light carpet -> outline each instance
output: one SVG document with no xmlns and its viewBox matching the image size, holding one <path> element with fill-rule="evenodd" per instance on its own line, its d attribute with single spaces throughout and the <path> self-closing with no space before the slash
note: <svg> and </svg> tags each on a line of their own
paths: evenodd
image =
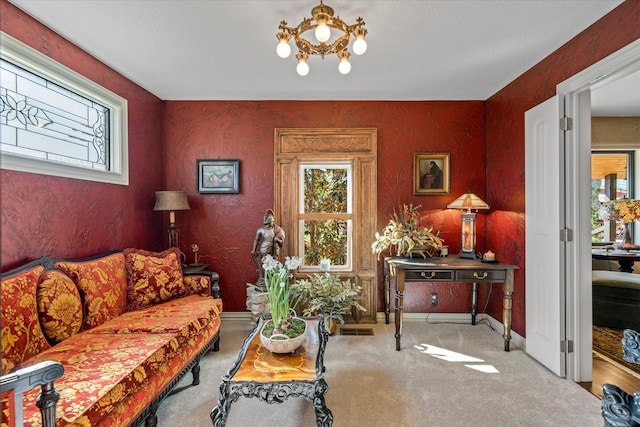
<svg viewBox="0 0 640 427">
<path fill-rule="evenodd" d="M 327 406 L 333 413 L 335 427 L 418 426 L 534 427 L 553 426 L 603 426 L 599 399 L 572 381 L 557 377 L 519 348 L 504 353 L 502 335 L 483 322 L 475 326 L 458 324 L 429 324 L 417 320 L 403 324 L 402 352 L 395 351 L 394 324 L 354 325 L 347 326 L 373 328 L 375 336 L 342 336 L 337 333 L 330 337 L 325 354 L 326 378 L 329 388 L 326 397 Z M 221 378 L 232 366 L 246 337 L 253 328 L 251 322 L 224 319 L 222 323 L 220 352 L 209 352 L 202 360 L 201 383 L 195 387 L 188 387 L 164 400 L 158 411 L 159 427 L 211 427 L 210 412 L 217 403 Z M 231 407 L 227 427 L 288 426 L 316 426 L 313 406 L 303 398 L 292 398 L 282 404 L 268 404 L 254 398 L 240 398 Z M 192 377 L 188 375 L 177 387 L 182 387 L 190 383 Z"/>
</svg>

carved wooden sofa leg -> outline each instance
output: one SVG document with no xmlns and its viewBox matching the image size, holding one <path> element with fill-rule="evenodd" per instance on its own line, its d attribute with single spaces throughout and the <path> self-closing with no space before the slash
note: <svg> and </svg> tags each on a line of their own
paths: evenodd
<svg viewBox="0 0 640 427">
<path fill-rule="evenodd" d="M 157 410 L 159 406 L 160 400 L 155 400 L 150 407 L 150 412 L 149 416 L 145 419 L 145 427 L 157 427 L 157 421 L 158 423 L 157 414 Z"/>
<path fill-rule="evenodd" d="M 640 425 L 640 391 L 638 391 L 632 396 L 617 386 L 610 384 L 604 384 L 601 411 L 605 422 L 603 427 L 628 427 Z M 630 363 L 640 364 L 640 333 L 630 329 L 625 329 L 622 341 L 622 345 L 624 353 L 624 360 Z"/>
<path fill-rule="evenodd" d="M 56 406 L 59 399 L 59 394 L 55 388 L 54 383 L 50 382 L 42 385 L 40 394 L 36 400 L 36 405 L 40 410 L 41 413 L 43 426 L 52 426 L 56 425 Z"/>
<path fill-rule="evenodd" d="M 191 371 L 192 373 L 192 386 L 197 386 L 200 382 L 200 369 L 201 371 L 200 363 L 201 357 L 199 354 L 196 359 L 196 362 Z"/>
<path fill-rule="evenodd" d="M 0 392 L 8 392 L 13 391 L 13 405 L 15 409 L 14 420 L 17 426 L 23 424 L 23 393 L 37 386 L 41 385 L 41 392 L 37 399 L 36 404 L 40 411 L 42 419 L 42 425 L 45 427 L 55 427 L 56 423 L 56 406 L 59 396 L 54 384 L 54 381 L 61 377 L 64 372 L 64 368 L 60 363 L 52 361 L 43 361 L 17 370 L 4 375 L 0 377 Z"/>
</svg>

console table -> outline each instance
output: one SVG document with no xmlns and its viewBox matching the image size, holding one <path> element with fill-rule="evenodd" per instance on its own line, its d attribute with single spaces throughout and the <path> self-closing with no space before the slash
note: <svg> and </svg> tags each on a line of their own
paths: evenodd
<svg viewBox="0 0 640 427">
<path fill-rule="evenodd" d="M 292 354 L 274 354 L 262 346 L 259 335 L 265 319 L 261 316 L 257 326 L 245 341 L 237 360 L 229 372 L 222 377 L 219 401 L 210 414 L 214 427 L 225 426 L 231 405 L 241 397 L 255 397 L 267 403 L 282 403 L 290 397 L 302 397 L 313 404 L 316 416 L 317 427 L 331 427 L 334 416 L 326 406 L 324 395 L 328 389 L 324 376 L 325 368 L 323 362 L 324 352 L 329 335 L 324 329 L 324 322 L 321 317 L 314 319 L 307 319 L 306 341 Z"/>
<path fill-rule="evenodd" d="M 509 351 L 511 335 L 512 311 L 512 299 L 514 270 L 518 268 L 514 265 L 499 263 L 485 263 L 475 259 L 460 258 L 456 256 L 428 258 L 402 258 L 386 257 L 384 263 L 385 322 L 389 325 L 390 283 L 390 277 L 395 277 L 396 287 L 395 304 L 396 350 L 400 352 L 401 346 L 403 315 L 403 300 L 405 281 L 416 282 L 457 282 L 472 283 L 472 305 L 471 309 L 472 325 L 476 323 L 478 289 L 478 283 L 502 283 L 503 297 L 503 326 L 504 350 Z"/>
</svg>

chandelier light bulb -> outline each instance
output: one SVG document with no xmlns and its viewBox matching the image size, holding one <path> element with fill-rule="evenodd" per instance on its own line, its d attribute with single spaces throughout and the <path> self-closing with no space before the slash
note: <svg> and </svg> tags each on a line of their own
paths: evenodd
<svg viewBox="0 0 640 427">
<path fill-rule="evenodd" d="M 315 30 L 315 36 L 317 40 L 321 43 L 325 43 L 329 40 L 331 36 L 331 32 L 325 21 L 320 21 L 317 26 Z"/>
<path fill-rule="evenodd" d="M 281 39 L 277 46 L 276 52 L 279 57 L 284 59 L 289 57 L 291 53 L 291 48 L 286 39 Z"/>
<path fill-rule="evenodd" d="M 301 76 L 306 76 L 309 72 L 309 67 L 307 63 L 305 62 L 299 62 L 296 68 L 297 73 Z"/>
<path fill-rule="evenodd" d="M 339 72 L 344 75 L 348 74 L 351 70 L 351 65 L 349 61 L 345 59 L 344 59 L 340 61 L 339 66 Z"/>
<path fill-rule="evenodd" d="M 300 61 L 297 65 L 296 69 L 297 73 L 301 76 L 306 76 L 309 72 L 309 65 L 304 61 Z"/>
<path fill-rule="evenodd" d="M 356 38 L 353 45 L 353 52 L 357 55 L 361 55 L 365 53 L 367 49 L 367 44 L 363 37 L 361 38 Z"/>
<path fill-rule="evenodd" d="M 339 72 L 344 75 L 348 74 L 349 73 L 351 69 L 351 65 L 349 61 L 348 61 L 350 54 L 346 49 L 337 53 L 338 56 L 340 60 L 339 67 Z"/>
</svg>

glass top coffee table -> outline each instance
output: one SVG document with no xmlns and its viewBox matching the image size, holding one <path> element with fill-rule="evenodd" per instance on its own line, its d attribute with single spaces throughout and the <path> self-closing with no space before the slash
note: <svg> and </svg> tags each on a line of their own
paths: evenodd
<svg viewBox="0 0 640 427">
<path fill-rule="evenodd" d="M 295 352 L 287 354 L 274 354 L 262 346 L 259 334 L 265 320 L 261 317 L 256 327 L 246 339 L 237 360 L 227 374 L 222 377 L 219 401 L 210 414 L 214 427 L 225 426 L 232 403 L 240 397 L 255 397 L 267 403 L 282 403 L 290 397 L 302 397 L 313 404 L 316 416 L 317 426 L 328 427 L 332 425 L 333 417 L 331 412 L 326 406 L 324 395 L 328 389 L 324 376 L 323 356 L 329 334 L 324 329 L 322 318 L 307 320 L 306 340 Z"/>
</svg>

